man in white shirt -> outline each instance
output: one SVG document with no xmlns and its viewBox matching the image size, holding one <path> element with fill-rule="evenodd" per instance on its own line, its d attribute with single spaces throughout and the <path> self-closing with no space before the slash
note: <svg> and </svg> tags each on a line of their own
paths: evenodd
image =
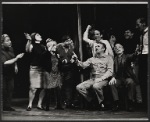
<svg viewBox="0 0 150 122">
<path fill-rule="evenodd" d="M 148 55 L 149 51 L 148 46 L 148 29 L 147 20 L 144 18 L 138 18 L 136 21 L 136 28 L 141 32 L 140 41 L 140 50 L 141 54 L 139 56 L 139 78 L 142 92 L 143 100 L 143 106 L 144 104 L 146 108 L 147 106 L 147 90 L 148 74 Z"/>
<path fill-rule="evenodd" d="M 110 55 L 110 56 L 114 57 L 114 55 L 111 47 L 109 42 L 107 40 L 103 40 L 102 37 L 102 36 L 99 30 L 93 30 L 94 34 L 92 37 L 93 40 L 89 39 L 89 32 L 92 27 L 89 25 L 88 25 L 85 32 L 84 32 L 83 36 L 83 40 L 88 43 L 89 43 L 89 44 L 92 49 L 92 53 L 94 57 L 95 53 L 95 46 L 97 42 L 101 42 L 105 44 L 106 45 L 106 49 L 105 53 L 106 55 Z"/>
</svg>

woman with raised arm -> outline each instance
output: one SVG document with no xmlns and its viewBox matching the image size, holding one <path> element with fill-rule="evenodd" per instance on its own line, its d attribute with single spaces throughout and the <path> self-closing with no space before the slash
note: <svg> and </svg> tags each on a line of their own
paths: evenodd
<svg viewBox="0 0 150 122">
<path fill-rule="evenodd" d="M 38 90 L 36 89 L 43 88 L 43 78 L 42 78 L 44 70 L 43 67 L 43 56 L 46 52 L 46 50 L 45 46 L 41 44 L 42 38 L 40 34 L 38 33 L 32 33 L 31 36 L 29 34 L 25 34 L 25 35 L 28 40 L 27 44 L 26 45 L 26 52 L 30 53 L 31 55 L 31 61 L 29 74 L 30 76 L 30 83 L 29 98 L 29 102 L 28 106 L 26 110 L 29 111 L 31 111 L 32 107 L 32 103 L 34 99 L 36 91 Z M 37 109 L 44 110 L 43 106 L 42 105 L 42 101 L 44 97 L 45 93 L 44 89 L 42 89 L 39 95 L 39 100 L 37 105 Z"/>
</svg>

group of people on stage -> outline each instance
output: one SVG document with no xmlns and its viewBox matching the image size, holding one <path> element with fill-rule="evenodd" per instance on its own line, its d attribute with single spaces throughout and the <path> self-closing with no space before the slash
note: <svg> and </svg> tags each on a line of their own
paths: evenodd
<svg viewBox="0 0 150 122">
<path fill-rule="evenodd" d="M 58 43 L 50 38 L 46 39 L 46 45 L 42 45 L 41 41 L 43 41 L 41 36 L 39 33 L 25 34 L 26 39 L 28 40 L 25 47 L 26 52 L 31 54 L 31 59 L 29 72 L 30 80 L 29 99 L 29 103 L 26 109 L 28 111 L 32 111 L 32 104 L 37 90 L 41 89 L 38 100 L 37 109 L 49 111 L 50 107 L 50 90 L 54 87 L 56 102 L 56 109 L 63 110 L 66 108 L 73 108 L 73 101 L 75 97 L 75 94 L 79 94 L 81 98 L 82 96 L 87 102 L 87 109 L 93 109 L 93 105 L 97 104 L 97 110 L 105 110 L 104 96 L 104 92 L 103 88 L 108 87 L 110 88 L 110 94 L 106 94 L 112 96 L 112 105 L 111 109 L 114 111 L 118 111 L 121 106 L 121 100 L 120 96 L 126 97 L 127 108 L 125 108 L 129 111 L 134 111 L 134 102 L 147 104 L 147 90 L 148 74 L 147 70 L 148 56 L 148 29 L 147 22 L 145 18 L 138 18 L 136 21 L 136 27 L 141 32 L 140 43 L 135 38 L 133 30 L 129 28 L 124 32 L 125 41 L 121 42 L 118 41 L 115 33 L 111 33 L 108 40 L 103 40 L 102 35 L 99 30 L 92 29 L 92 26 L 88 25 L 83 35 L 83 39 L 90 47 L 92 52 L 92 56 L 85 61 L 81 61 L 75 53 L 74 50 L 74 44 L 70 36 L 66 35 L 62 37 L 62 43 Z M 17 61 L 23 57 L 24 53 L 19 54 L 15 57 L 12 46 L 10 38 L 7 34 L 3 34 L 1 39 L 2 41 L 2 63 L 3 73 L 2 71 L 3 79 L 3 111 L 12 111 L 16 110 L 11 107 L 11 103 L 14 81 L 14 73 L 18 73 Z M 81 70 L 86 68 L 90 66 L 90 77 L 88 80 L 81 82 L 75 80 L 77 79 L 75 74 Z M 45 97 L 45 107 L 43 104 L 43 100 Z M 65 107 L 62 105 L 64 100 Z M 123 90 L 125 92 L 120 92 Z M 121 93 L 125 93 L 121 95 Z"/>
</svg>

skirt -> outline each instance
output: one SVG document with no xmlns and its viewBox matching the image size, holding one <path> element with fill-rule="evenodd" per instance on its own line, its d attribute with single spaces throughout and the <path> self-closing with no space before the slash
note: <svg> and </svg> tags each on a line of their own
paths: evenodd
<svg viewBox="0 0 150 122">
<path fill-rule="evenodd" d="M 30 78 L 30 88 L 43 88 L 42 78 L 42 74 L 43 72 L 42 68 L 41 68 L 37 66 L 30 66 L 30 76 L 29 74 Z"/>
<path fill-rule="evenodd" d="M 45 73 L 44 87 L 45 89 L 49 89 L 59 87 L 63 86 L 62 85 L 62 78 L 60 73 L 59 72 L 55 74 L 54 75 L 51 71 L 49 74 L 45 72 L 44 75 Z"/>
</svg>

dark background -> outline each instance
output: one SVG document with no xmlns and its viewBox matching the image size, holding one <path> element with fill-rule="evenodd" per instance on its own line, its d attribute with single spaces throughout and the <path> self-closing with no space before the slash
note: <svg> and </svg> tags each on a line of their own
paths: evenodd
<svg viewBox="0 0 150 122">
<path fill-rule="evenodd" d="M 2 33 L 7 33 L 11 38 L 16 55 L 17 54 L 23 52 L 25 48 L 26 40 L 24 36 L 24 32 L 30 33 L 37 32 L 41 34 L 43 38 L 43 42 L 45 45 L 45 40 L 49 37 L 57 41 L 58 43 L 61 42 L 61 37 L 65 34 L 69 34 L 74 41 L 75 45 L 75 51 L 79 56 L 79 50 L 78 33 L 78 29 L 77 4 L 49 4 L 45 5 L 17 4 L 19 5 L 11 4 L 13 5 L 7 4 L 2 4 L 2 12 L 3 22 Z M 129 4 L 131 5 L 125 4 L 96 4 L 98 5 L 92 4 L 93 5 L 87 4 L 79 5 L 81 11 L 80 16 L 81 14 L 81 21 L 82 35 L 85 30 L 87 25 L 90 24 L 95 28 L 100 30 L 104 34 L 104 38 L 106 38 L 107 32 L 112 28 L 116 32 L 118 36 L 118 40 L 121 40 L 125 29 L 128 27 L 135 28 L 135 22 L 138 17 L 146 17 L 147 19 L 148 5 L 146 4 Z M 24 54 L 26 55 L 18 62 L 19 69 L 19 73 L 15 76 L 15 88 L 14 97 L 20 97 L 24 98 L 28 97 L 29 83 L 29 70 L 30 58 L 28 54 Z M 83 43 L 83 60 L 86 60 L 88 57 L 87 53 L 88 51 L 86 47 L 85 43 Z"/>
</svg>

